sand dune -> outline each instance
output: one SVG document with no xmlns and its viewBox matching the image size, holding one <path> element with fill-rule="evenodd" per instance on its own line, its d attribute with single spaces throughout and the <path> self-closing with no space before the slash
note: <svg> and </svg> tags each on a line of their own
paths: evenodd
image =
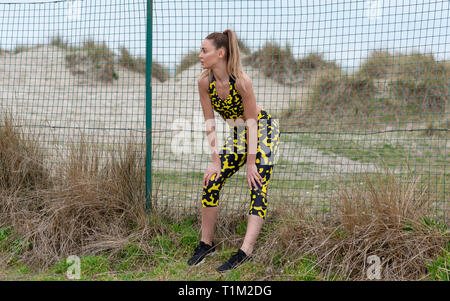
<svg viewBox="0 0 450 301">
<path fill-rule="evenodd" d="M 10 111 L 18 123 L 24 125 L 27 133 L 38 134 L 41 142 L 53 154 L 64 155 L 67 142 L 78 142 L 80 132 L 96 143 L 113 147 L 117 144 L 126 143 L 131 137 L 140 144 L 145 144 L 145 76 L 131 71 L 116 64 L 114 68 L 119 78 L 111 83 L 88 81 L 82 76 L 72 74 L 65 61 L 66 51 L 55 46 L 42 46 L 16 55 L 7 53 L 0 55 L 0 111 Z M 169 170 L 186 170 L 203 171 L 207 164 L 209 156 L 204 131 L 204 119 L 201 110 L 197 88 L 197 79 L 202 70 L 200 64 L 196 64 L 177 76 L 162 83 L 155 79 L 152 80 L 152 116 L 153 168 Z M 284 86 L 265 76 L 258 70 L 247 66 L 244 70 L 252 80 L 257 103 L 275 117 L 290 105 L 290 100 L 301 99 L 309 85 Z M 343 157 L 339 160 L 321 154 L 316 150 L 308 148 L 300 148 L 286 143 L 281 146 L 280 153 L 287 155 L 285 159 L 295 163 L 312 161 L 329 166 L 325 172 L 354 172 L 363 168 L 374 168 L 369 164 L 360 165 L 355 162 L 348 163 Z M 174 138 L 181 136 L 187 139 L 196 147 L 189 160 L 182 154 L 174 153 Z M 219 133 L 219 140 L 225 138 L 226 126 L 216 114 Z M 50 155 L 49 162 L 53 161 Z"/>
</svg>

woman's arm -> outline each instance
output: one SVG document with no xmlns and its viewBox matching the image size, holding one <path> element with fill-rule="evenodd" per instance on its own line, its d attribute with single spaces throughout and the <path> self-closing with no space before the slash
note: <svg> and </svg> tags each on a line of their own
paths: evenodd
<svg viewBox="0 0 450 301">
<path fill-rule="evenodd" d="M 208 92 L 209 84 L 208 77 L 204 77 L 198 80 L 198 87 L 200 98 L 200 100 L 205 120 L 206 124 L 206 130 L 209 144 L 211 149 L 212 157 L 212 162 L 220 162 L 220 158 L 219 158 L 216 144 L 217 138 L 215 128 L 215 124 L 214 113 L 209 97 Z"/>
<path fill-rule="evenodd" d="M 243 100 L 244 114 L 246 121 L 246 125 L 248 129 L 247 134 L 248 147 L 247 158 L 247 164 L 255 164 L 257 149 L 257 131 L 258 127 L 257 122 L 257 111 L 256 100 L 253 89 L 251 81 L 248 76 L 244 74 L 244 77 L 236 82 L 236 87 Z"/>
<path fill-rule="evenodd" d="M 244 74 L 243 78 L 238 80 L 236 83 L 236 87 L 239 93 L 242 97 L 243 104 L 244 110 L 244 116 L 246 120 L 246 125 L 248 129 L 247 134 L 248 147 L 247 154 L 247 181 L 250 189 L 254 188 L 258 189 L 257 183 L 262 187 L 261 183 L 263 180 L 257 170 L 255 160 L 256 162 L 257 144 L 258 135 L 257 132 L 258 128 L 257 117 L 257 109 L 256 100 L 253 89 L 251 81 L 248 76 Z"/>
</svg>

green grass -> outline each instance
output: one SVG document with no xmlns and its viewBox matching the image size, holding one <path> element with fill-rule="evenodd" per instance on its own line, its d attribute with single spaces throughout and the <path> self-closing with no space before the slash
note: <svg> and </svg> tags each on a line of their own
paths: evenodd
<svg viewBox="0 0 450 301">
<path fill-rule="evenodd" d="M 363 143 L 368 141 L 357 142 L 356 140 L 338 138 L 314 137 L 313 135 L 301 134 L 296 137 L 291 138 L 291 141 L 295 141 L 301 145 L 317 148 L 322 154 L 329 155 L 338 155 L 354 161 L 358 161 L 362 163 L 378 163 L 381 158 L 382 158 L 391 163 L 406 160 L 408 153 L 406 149 L 400 145 L 393 146 L 392 144 L 384 143 L 374 146 L 369 146 Z"/>
<path fill-rule="evenodd" d="M 316 259 L 311 259 L 305 256 L 303 259 L 298 261 L 294 263 L 288 263 L 281 266 L 283 270 L 283 274 L 291 280 L 298 281 L 315 281 L 320 280 L 320 273 L 316 267 Z"/>
<path fill-rule="evenodd" d="M 153 171 L 152 176 L 155 182 L 160 182 L 169 183 L 171 186 L 171 190 L 176 191 L 175 187 L 182 187 L 185 185 L 199 185 L 200 189 L 203 177 L 203 172 L 183 172 Z M 329 189 L 335 182 L 327 180 L 318 180 L 314 181 L 308 180 L 297 180 L 293 181 L 288 179 L 284 180 L 275 177 L 270 183 L 270 189 L 285 189 L 287 184 L 291 189 L 309 189 L 313 190 L 319 188 L 319 190 L 324 189 Z M 296 163 L 292 170 L 289 167 L 289 161 L 280 161 L 277 167 L 282 168 L 286 174 L 293 174 L 298 171 L 316 171 L 313 167 L 317 167 L 317 164 L 309 162 L 304 162 Z M 228 181 L 232 181 L 242 183 L 244 188 L 247 188 L 246 179 L 245 174 L 236 174 Z M 228 186 L 228 182 L 224 185 Z"/>
<path fill-rule="evenodd" d="M 422 182 L 427 184 L 437 199 L 445 200 L 445 186 L 448 191 L 448 184 L 450 180 L 450 173 L 444 173 L 444 166 L 450 165 L 450 158 L 445 148 L 445 144 L 431 137 L 424 137 L 419 134 L 404 136 L 393 136 L 389 139 L 383 140 L 375 138 L 359 139 L 357 136 L 348 138 L 332 135 L 322 136 L 311 134 L 299 134 L 286 137 L 287 141 L 295 142 L 298 147 L 306 146 L 314 148 L 320 151 L 323 155 L 334 156 L 340 156 L 361 163 L 371 163 L 382 168 L 388 167 L 402 171 L 394 176 L 403 177 L 407 169 L 422 177 Z M 327 184 L 327 188 L 334 188 L 335 186 Z M 343 175 L 344 182 L 347 177 Z"/>
<path fill-rule="evenodd" d="M 198 242 L 199 236 L 195 216 L 187 216 L 179 220 L 161 220 L 170 230 L 165 234 L 158 235 L 146 242 L 153 252 L 146 252 L 135 243 L 129 242 L 115 257 L 108 253 L 93 255 L 86 255 L 80 254 L 81 270 L 80 281 L 153 280 L 184 280 L 195 281 L 199 280 L 214 281 L 247 281 L 256 279 L 302 281 L 341 280 L 332 274 L 325 279 L 319 268 L 317 260 L 314 256 L 305 256 L 298 260 L 293 261 L 281 253 L 272 254 L 270 264 L 265 264 L 258 259 L 246 263 L 237 269 L 224 274 L 217 273 L 215 269 L 230 257 L 237 248 L 231 243 L 245 234 L 246 223 L 242 221 L 236 224 L 235 230 L 226 241 L 220 244 L 215 255 L 207 258 L 205 263 L 197 267 L 188 266 L 186 262 Z M 67 275 L 70 264 L 63 258 L 54 265 L 43 271 L 35 270 L 19 261 L 11 262 L 0 273 L 0 280 L 62 281 L 70 280 Z M 448 281 L 448 276 L 450 257 L 447 249 L 435 260 L 426 263 L 428 274 L 426 280 L 435 280 Z M 277 230 L 277 222 L 268 222 L 263 228 L 256 247 L 261 244 Z M 12 238 L 14 231 L 10 227 L 0 228 L 0 244 Z M 447 226 L 432 218 L 426 218 L 425 222 L 432 227 L 437 227 L 448 234 Z M 6 249 L 3 243 L 0 253 Z"/>
<path fill-rule="evenodd" d="M 266 272 L 264 266 L 257 260 L 245 263 L 240 268 L 224 274 L 217 273 L 215 269 L 230 257 L 232 253 L 236 251 L 236 247 L 228 242 L 220 244 L 215 255 L 207 258 L 205 263 L 197 267 L 187 266 L 187 260 L 198 243 L 199 235 L 194 216 L 189 216 L 178 221 L 165 221 L 170 232 L 165 235 L 158 235 L 153 239 L 147 242 L 154 252 L 148 253 L 144 252 L 137 244 L 129 243 L 114 257 L 107 253 L 94 255 L 80 255 L 81 269 L 80 281 L 139 280 L 207 280 L 211 281 L 222 280 L 229 281 L 252 280 L 264 277 Z M 68 280 L 67 273 L 70 265 L 64 257 L 54 265 L 43 271 L 35 270 L 18 261 L 9 264 L 0 276 L 2 280 L 62 281 Z M 286 267 L 280 266 L 280 270 L 275 278 L 279 280 L 320 280 L 320 276 L 317 270 L 313 268 L 315 264 L 314 259 L 304 259 L 301 264 Z M 235 233 L 229 237 L 230 241 L 240 238 L 245 234 L 246 222 L 241 222 L 236 225 Z M 0 228 L 0 241 L 10 238 L 13 232 L 11 228 Z M 263 230 L 260 237 L 260 244 L 268 234 L 276 229 L 269 223 Z M 271 274 L 277 274 L 273 270 Z"/>
<path fill-rule="evenodd" d="M 289 143 L 290 151 L 307 147 L 317 151 L 317 162 L 292 161 L 288 155 L 281 156 L 275 168 L 275 172 L 269 185 L 270 195 L 272 203 L 280 202 L 315 206 L 322 213 L 330 211 L 329 204 L 334 193 L 340 184 L 350 183 L 354 177 L 360 175 L 351 171 L 344 173 L 337 172 L 330 174 L 324 170 L 326 163 L 321 164 L 321 156 L 327 156 L 332 159 L 345 158 L 354 162 L 344 164 L 369 164 L 382 170 L 388 168 L 396 170 L 395 177 L 403 177 L 409 172 L 420 175 L 422 183 L 428 185 L 430 193 L 429 197 L 435 204 L 438 210 L 445 210 L 446 193 L 450 179 L 450 173 L 444 173 L 444 166 L 450 165 L 450 159 L 445 148 L 445 143 L 434 137 L 425 136 L 421 133 L 391 133 L 387 138 L 384 134 L 372 136 L 350 135 L 287 134 L 283 135 L 283 143 Z M 153 178 L 156 183 L 162 183 L 164 191 L 170 190 L 165 194 L 169 199 L 178 200 L 181 195 L 189 206 L 197 203 L 201 195 L 201 184 L 204 172 L 169 172 L 153 171 Z M 222 199 L 226 199 L 228 204 L 233 202 L 245 205 L 247 201 L 247 184 L 244 170 L 231 178 L 225 186 Z M 229 189 L 235 189 L 232 194 L 228 194 Z M 373 176 L 378 173 L 374 169 Z"/>
<path fill-rule="evenodd" d="M 0 228 L 0 257 L 3 254 L 8 255 L 3 258 L 8 264 L 14 264 L 12 265 L 18 264 L 18 257 L 30 247 L 31 243 L 21 237 L 19 237 L 14 233 L 14 229 L 11 227 L 6 227 L 4 228 Z"/>
<path fill-rule="evenodd" d="M 430 272 L 429 279 L 429 280 L 436 281 L 450 281 L 450 276 L 449 278 L 450 270 L 450 252 L 448 249 L 443 252 L 442 256 L 439 256 L 436 260 L 429 264 L 427 266 Z"/>
<path fill-rule="evenodd" d="M 371 163 L 380 164 L 381 160 L 389 166 L 396 166 L 400 167 L 409 161 L 421 163 L 428 162 L 432 165 L 439 163 L 450 164 L 450 159 L 445 151 L 445 145 L 435 146 L 430 139 L 411 139 L 411 137 L 398 137 L 397 142 L 393 139 L 390 141 L 382 141 L 376 140 L 373 142 L 372 138 L 363 139 L 353 138 L 343 138 L 337 135 L 332 135 L 322 136 L 311 134 L 298 134 L 287 137 L 285 141 L 296 142 L 300 148 L 302 146 L 307 146 L 315 148 L 325 155 L 336 155 L 345 157 L 351 160 L 363 163 Z M 417 147 L 413 148 L 409 146 L 410 141 L 417 142 Z"/>
</svg>

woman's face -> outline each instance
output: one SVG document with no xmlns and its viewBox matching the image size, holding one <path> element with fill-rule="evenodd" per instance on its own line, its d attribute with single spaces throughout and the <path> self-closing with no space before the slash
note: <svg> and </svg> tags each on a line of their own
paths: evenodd
<svg viewBox="0 0 450 301">
<path fill-rule="evenodd" d="M 213 44 L 212 40 L 206 39 L 205 39 L 201 45 L 201 50 L 199 56 L 199 58 L 201 62 L 202 67 L 205 69 L 209 69 L 216 65 L 219 60 L 223 57 L 223 51 L 219 51 L 222 49 L 216 49 L 214 44 Z"/>
</svg>

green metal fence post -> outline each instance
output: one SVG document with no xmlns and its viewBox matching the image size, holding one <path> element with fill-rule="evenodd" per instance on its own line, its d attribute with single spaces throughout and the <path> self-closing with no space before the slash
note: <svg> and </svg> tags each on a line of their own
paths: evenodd
<svg viewBox="0 0 450 301">
<path fill-rule="evenodd" d="M 147 0 L 147 24 L 146 47 L 146 181 L 145 186 L 146 192 L 146 210 L 147 214 L 151 209 L 152 207 L 151 196 L 152 186 L 151 175 L 151 158 L 152 136 L 152 87 L 151 83 L 152 59 L 152 0 Z"/>
</svg>

